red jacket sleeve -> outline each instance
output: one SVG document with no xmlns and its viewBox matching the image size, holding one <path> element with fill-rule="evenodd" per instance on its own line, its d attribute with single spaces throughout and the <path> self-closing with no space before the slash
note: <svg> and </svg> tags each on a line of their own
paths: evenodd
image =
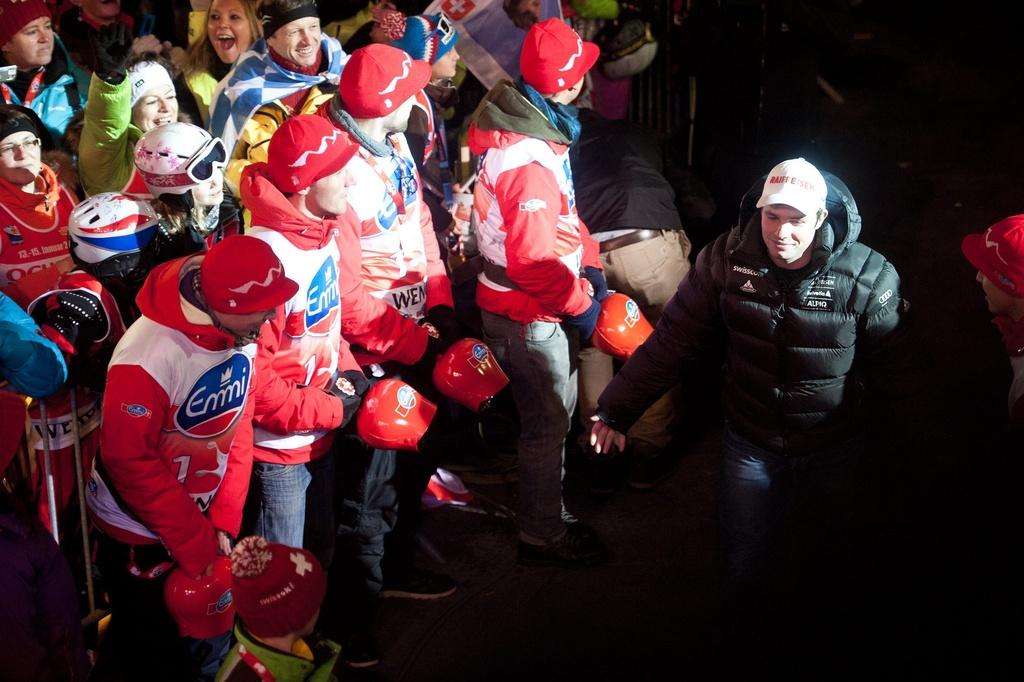
<svg viewBox="0 0 1024 682">
<path fill-rule="evenodd" d="M 427 266 L 426 297 L 426 306 L 427 310 L 439 305 L 454 307 L 451 285 L 444 262 L 441 259 L 440 250 L 434 229 L 430 212 L 423 198 L 422 189 L 420 189 L 418 198 L 420 209 L 420 224 L 424 247 L 424 254 Z"/>
<path fill-rule="evenodd" d="M 283 378 L 275 369 L 273 363 L 283 337 L 286 314 L 283 305 L 278 307 L 276 317 L 265 326 L 260 335 L 256 359 L 254 406 L 254 421 L 263 428 L 282 435 L 316 429 L 333 429 L 341 425 L 343 413 L 342 404 L 339 399 L 318 388 L 298 385 L 295 381 Z"/>
<path fill-rule="evenodd" d="M 233 537 L 237 537 L 240 531 L 243 509 L 249 486 L 253 460 L 253 436 L 254 382 L 250 386 L 249 393 L 230 447 L 227 467 L 221 484 L 207 511 L 210 520 L 215 527 L 227 532 Z"/>
<path fill-rule="evenodd" d="M 585 311 L 591 304 L 586 281 L 573 274 L 554 254 L 555 250 L 561 198 L 556 180 L 552 173 L 539 164 L 531 163 L 499 174 L 495 190 L 506 231 L 505 245 L 508 277 L 521 289 L 557 315 L 577 315 Z"/>
<path fill-rule="evenodd" d="M 114 365 L 108 372 L 107 388 L 103 401 L 100 456 L 115 488 L 135 516 L 151 531 L 161 538 L 173 558 L 191 575 L 199 575 L 216 556 L 218 547 L 214 525 L 199 509 L 187 491 L 178 481 L 172 463 L 163 459 L 157 449 L 162 426 L 167 421 L 170 410 L 169 398 L 160 385 L 142 368 L 136 365 Z M 130 416 L 121 406 L 130 404 L 143 405 L 149 412 L 143 416 Z"/>
<path fill-rule="evenodd" d="M 351 344 L 358 344 L 370 352 L 403 364 L 413 364 L 423 356 L 427 345 L 427 332 L 414 321 L 405 317 L 395 309 L 382 300 L 371 296 L 363 284 L 361 274 L 361 248 L 358 235 L 358 223 L 353 211 L 349 211 L 343 219 L 339 221 L 338 245 L 341 256 L 339 275 L 341 294 L 342 335 Z"/>
</svg>

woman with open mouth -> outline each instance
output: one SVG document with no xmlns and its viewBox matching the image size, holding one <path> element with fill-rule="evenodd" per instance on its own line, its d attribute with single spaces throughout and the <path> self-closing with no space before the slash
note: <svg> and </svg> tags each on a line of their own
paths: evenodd
<svg viewBox="0 0 1024 682">
<path fill-rule="evenodd" d="M 188 89 L 194 98 L 204 125 L 209 121 L 209 106 L 218 82 L 227 75 L 231 67 L 240 55 L 249 49 L 253 42 L 262 37 L 262 25 L 257 14 L 257 0 L 213 0 L 208 12 L 191 12 L 190 17 L 190 43 L 182 70 Z"/>
</svg>

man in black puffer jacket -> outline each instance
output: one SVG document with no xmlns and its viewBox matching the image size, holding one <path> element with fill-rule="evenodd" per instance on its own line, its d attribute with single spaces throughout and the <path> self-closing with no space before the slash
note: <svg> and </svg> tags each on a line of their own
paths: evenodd
<svg viewBox="0 0 1024 682">
<path fill-rule="evenodd" d="M 757 574 L 782 519 L 795 479 L 807 480 L 818 493 L 838 500 L 851 487 L 850 466 L 856 462 L 867 420 L 865 398 L 882 393 L 895 361 L 892 343 L 901 335 L 906 308 L 896 270 L 883 256 L 857 241 L 862 221 L 846 184 L 830 174 L 824 175 L 802 158 L 781 162 L 746 194 L 741 203 L 739 225 L 705 248 L 665 309 L 653 335 L 630 359 L 601 396 L 591 439 L 598 452 L 625 445 L 623 435 L 645 409 L 697 364 L 714 360 L 724 351 L 723 395 L 726 421 L 722 446 L 722 520 L 728 547 L 728 568 L 731 579 L 743 582 Z"/>
</svg>

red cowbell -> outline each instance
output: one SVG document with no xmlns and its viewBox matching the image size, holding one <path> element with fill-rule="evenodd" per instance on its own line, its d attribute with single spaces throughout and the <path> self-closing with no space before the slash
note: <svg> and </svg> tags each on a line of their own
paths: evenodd
<svg viewBox="0 0 1024 682">
<path fill-rule="evenodd" d="M 632 299 L 621 293 L 613 293 L 604 299 L 592 338 L 593 345 L 601 351 L 623 360 L 628 359 L 635 351 L 653 332 L 653 328 Z"/>
<path fill-rule="evenodd" d="M 415 451 L 419 440 L 426 431 L 437 409 L 436 405 L 425 398 L 409 385 L 397 379 L 383 379 L 371 387 L 366 393 L 356 417 L 358 434 L 365 443 L 375 448 Z"/>
<path fill-rule="evenodd" d="M 164 585 L 164 600 L 168 610 L 175 621 L 181 635 L 199 639 L 213 637 L 232 630 L 235 611 L 231 589 L 232 583 L 231 562 L 228 557 L 218 556 L 214 561 L 211 575 L 202 575 L 197 580 L 188 575 L 179 567 L 171 571 Z"/>
<path fill-rule="evenodd" d="M 439 356 L 433 371 L 433 382 L 442 394 L 475 412 L 485 409 L 492 398 L 509 383 L 509 379 L 497 362 L 487 346 L 481 341 L 471 338 L 464 338 L 454 343 L 443 353 Z"/>
</svg>

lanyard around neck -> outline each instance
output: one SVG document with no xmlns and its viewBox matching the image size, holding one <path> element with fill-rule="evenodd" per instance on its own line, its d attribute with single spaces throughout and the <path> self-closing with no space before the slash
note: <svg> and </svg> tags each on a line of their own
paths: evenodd
<svg viewBox="0 0 1024 682">
<path fill-rule="evenodd" d="M 40 68 L 40 71 L 35 75 L 30 83 L 23 101 L 21 105 L 28 108 L 42 88 L 44 70 Z M 0 83 L 0 92 L 7 104 L 14 104 L 13 99 L 13 93 L 9 86 L 4 83 Z"/>
</svg>

